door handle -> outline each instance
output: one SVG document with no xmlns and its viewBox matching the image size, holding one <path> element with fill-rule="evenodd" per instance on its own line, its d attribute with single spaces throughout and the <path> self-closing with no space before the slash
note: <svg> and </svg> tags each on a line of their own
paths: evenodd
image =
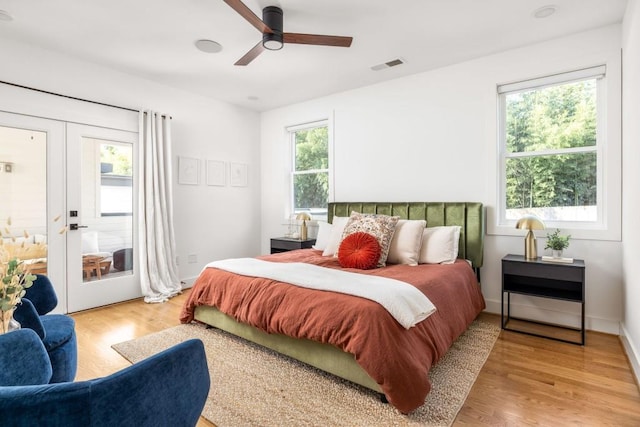
<svg viewBox="0 0 640 427">
<path fill-rule="evenodd" d="M 71 224 L 70 225 L 70 230 L 78 230 L 80 228 L 88 228 L 88 226 L 78 225 L 77 223 L 73 223 Z"/>
</svg>

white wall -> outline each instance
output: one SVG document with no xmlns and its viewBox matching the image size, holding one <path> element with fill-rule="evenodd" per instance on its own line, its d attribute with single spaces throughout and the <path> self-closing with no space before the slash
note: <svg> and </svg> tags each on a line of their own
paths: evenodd
<svg viewBox="0 0 640 427">
<path fill-rule="evenodd" d="M 227 257 L 256 255 L 259 251 L 258 237 L 260 224 L 259 187 L 259 117 L 256 113 L 224 103 L 174 89 L 58 53 L 8 40 L 2 40 L 0 51 L 2 62 L 0 69 L 0 80 L 73 96 L 138 109 L 150 109 L 172 115 L 174 164 L 177 168 L 177 155 L 201 159 L 200 186 L 177 185 L 177 174 L 174 175 L 176 249 L 180 260 L 180 279 L 189 280 L 196 277 L 206 262 Z M 206 158 L 249 164 L 249 187 L 209 187 L 204 184 L 205 169 L 201 166 Z M 44 108 L 46 117 L 60 118 L 60 109 Z M 188 255 L 196 255 L 197 263 L 187 263 Z"/>
<path fill-rule="evenodd" d="M 495 207 L 497 148 L 497 108 L 496 85 L 606 63 L 610 90 L 609 143 L 620 146 L 620 26 L 610 26 L 601 29 L 525 47 L 455 65 L 266 112 L 261 117 L 262 183 L 262 251 L 267 252 L 268 238 L 284 233 L 282 224 L 287 212 L 288 148 L 284 133 L 284 127 L 323 118 L 333 119 L 335 201 L 479 201 L 485 204 L 490 214 Z M 621 241 L 573 240 L 565 255 L 585 259 L 587 266 L 587 328 L 618 333 L 622 307 Z M 487 235 L 485 250 L 485 264 L 482 270 L 482 288 L 490 311 L 500 312 L 500 260 L 505 253 L 523 253 L 523 235 L 513 235 Z M 519 313 L 546 320 L 567 321 L 574 325 L 579 325 L 579 308 L 576 304 L 520 297 L 513 300 Z M 619 189 L 619 182 L 612 188 Z"/>
<path fill-rule="evenodd" d="M 638 380 L 640 383 L 640 311 L 637 306 L 640 299 L 640 245 L 638 239 L 640 235 L 640 222 L 637 215 L 640 210 L 640 193 L 637 186 L 640 181 L 640 127 L 640 49 L 640 4 L 636 1 L 629 1 L 623 24 L 623 85 L 624 89 L 623 100 L 623 181 L 628 184 L 623 186 L 623 257 L 624 279 L 623 293 L 624 299 L 622 329 L 623 341 Z"/>
</svg>

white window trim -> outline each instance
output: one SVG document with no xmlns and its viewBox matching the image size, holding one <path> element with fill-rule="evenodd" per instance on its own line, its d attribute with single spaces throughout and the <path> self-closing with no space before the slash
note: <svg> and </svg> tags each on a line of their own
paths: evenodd
<svg viewBox="0 0 640 427">
<path fill-rule="evenodd" d="M 573 72 L 553 74 L 544 77 L 497 85 L 497 107 L 496 111 L 497 125 L 496 129 L 498 133 L 495 154 L 496 173 L 493 181 L 495 208 L 487 207 L 487 234 L 521 236 L 521 230 L 515 230 L 515 221 L 509 221 L 504 218 L 505 206 L 503 187 L 505 176 L 504 133 L 504 124 L 505 98 L 502 94 L 522 90 L 528 88 L 532 89 L 594 77 L 598 78 L 598 133 L 597 138 L 598 178 L 602 183 L 598 192 L 598 223 L 546 222 L 547 228 L 561 228 L 564 232 L 568 232 L 576 239 L 583 239 L 617 241 L 621 241 L 621 207 L 622 203 L 621 186 L 621 69 L 618 57 L 616 61 L 606 61 L 606 65 L 580 68 Z M 535 233 L 543 238 L 546 234 L 546 230 Z M 607 74 L 606 78 L 601 78 L 605 69 Z"/>
<path fill-rule="evenodd" d="M 328 128 L 328 156 L 329 164 L 327 170 L 308 170 L 301 173 L 314 173 L 327 171 L 329 176 L 329 187 L 328 202 L 334 202 L 334 169 L 333 118 L 333 114 L 328 118 L 320 119 L 285 127 L 285 131 L 287 136 L 287 142 L 289 145 L 289 177 L 287 181 L 287 193 L 288 197 L 287 210 L 284 217 L 288 221 L 294 212 L 293 178 L 295 175 L 295 149 L 293 133 L 297 131 L 315 128 L 325 126 Z M 328 217 L 324 216 L 313 215 L 311 220 L 317 220 L 326 221 Z"/>
<path fill-rule="evenodd" d="M 600 66 L 584 68 L 579 70 L 560 73 L 543 77 L 499 85 L 497 90 L 498 94 L 505 94 L 527 90 L 542 89 L 542 88 L 563 83 L 568 83 L 593 78 L 600 79 L 605 77 L 606 69 L 605 64 Z"/>
</svg>

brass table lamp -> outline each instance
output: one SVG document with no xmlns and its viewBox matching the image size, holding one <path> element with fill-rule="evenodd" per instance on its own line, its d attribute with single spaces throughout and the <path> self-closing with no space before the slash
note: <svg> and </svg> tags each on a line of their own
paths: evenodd
<svg viewBox="0 0 640 427">
<path fill-rule="evenodd" d="M 536 238 L 532 230 L 538 230 L 545 229 L 544 223 L 537 217 L 533 215 L 526 215 L 520 218 L 516 224 L 516 229 L 523 229 L 528 230 L 524 243 L 524 257 L 528 260 L 533 260 L 537 259 L 537 245 Z"/>
<path fill-rule="evenodd" d="M 306 240 L 307 238 L 307 228 L 306 221 L 311 220 L 311 218 L 309 214 L 305 212 L 302 212 L 297 214 L 296 218 L 297 220 L 301 220 L 302 222 L 300 230 L 300 240 Z"/>
</svg>

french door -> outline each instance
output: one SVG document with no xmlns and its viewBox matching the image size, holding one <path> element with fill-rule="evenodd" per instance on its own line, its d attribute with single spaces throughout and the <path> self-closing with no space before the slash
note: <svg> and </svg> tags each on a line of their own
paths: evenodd
<svg viewBox="0 0 640 427">
<path fill-rule="evenodd" d="M 0 179 L 0 224 L 3 231 L 0 255 L 5 262 L 7 258 L 19 258 L 30 264 L 35 273 L 47 274 L 51 279 L 59 299 L 58 312 L 66 312 L 66 267 L 65 263 L 66 237 L 63 231 L 65 206 L 64 147 L 65 124 L 58 121 L 0 112 Z"/>
<path fill-rule="evenodd" d="M 72 312 L 135 298 L 141 296 L 135 261 L 135 235 L 134 231 L 136 186 L 134 179 L 135 159 L 134 154 L 137 142 L 137 133 L 92 126 L 66 123 L 66 169 L 67 183 L 66 187 L 67 243 L 67 310 Z"/>
<path fill-rule="evenodd" d="M 137 133 L 18 114 L 0 112 L 0 221 L 3 231 L 0 255 L 18 257 L 25 260 L 33 272 L 49 276 L 56 290 L 59 302 L 56 312 L 72 312 L 139 297 L 140 293 L 135 251 L 136 245 L 135 229 L 137 185 L 135 181 Z"/>
</svg>

